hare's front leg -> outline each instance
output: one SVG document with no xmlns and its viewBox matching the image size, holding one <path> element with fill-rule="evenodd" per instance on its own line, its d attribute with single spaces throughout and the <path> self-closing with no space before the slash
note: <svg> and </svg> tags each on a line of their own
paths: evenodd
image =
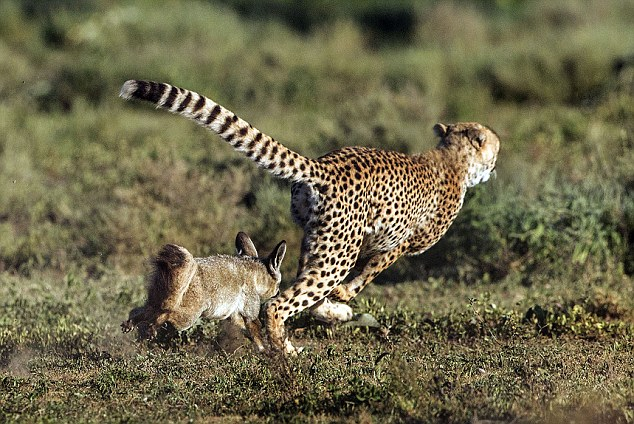
<svg viewBox="0 0 634 424">
<path fill-rule="evenodd" d="M 262 352 L 265 351 L 265 347 L 262 332 L 262 326 L 260 321 L 257 317 L 251 318 L 236 312 L 230 318 L 231 322 L 242 330 L 243 334 L 253 342 L 258 352 Z"/>
</svg>

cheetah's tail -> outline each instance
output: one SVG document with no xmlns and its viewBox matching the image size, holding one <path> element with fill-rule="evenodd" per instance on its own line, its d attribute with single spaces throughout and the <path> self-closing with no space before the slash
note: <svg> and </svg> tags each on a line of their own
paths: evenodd
<svg viewBox="0 0 634 424">
<path fill-rule="evenodd" d="M 276 176 L 293 181 L 306 181 L 313 177 L 319 165 L 316 161 L 300 155 L 284 146 L 271 137 L 254 128 L 250 124 L 238 117 L 232 112 L 204 96 L 192 91 L 175 87 L 166 83 L 135 80 L 127 80 L 121 88 L 120 96 L 125 99 L 138 99 L 147 101 L 157 106 L 188 118 L 216 133 L 236 149 L 258 164 L 262 168 L 267 170 Z"/>
</svg>

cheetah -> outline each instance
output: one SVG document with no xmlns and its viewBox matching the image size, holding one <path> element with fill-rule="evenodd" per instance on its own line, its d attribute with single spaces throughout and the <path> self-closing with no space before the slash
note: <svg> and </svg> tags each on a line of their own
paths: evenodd
<svg viewBox="0 0 634 424">
<path fill-rule="evenodd" d="M 347 147 L 332 151 L 317 159 L 307 158 L 291 150 L 213 101 L 195 92 L 159 82 L 128 80 L 122 87 L 120 96 L 125 99 L 140 99 L 190 119 L 214 132 L 261 167 L 276 176 L 291 181 L 291 211 L 293 219 L 304 230 L 296 279 L 291 286 L 269 302 L 266 308 L 266 327 L 270 344 L 274 350 L 292 355 L 298 353 L 286 335 L 284 325 L 288 318 L 308 308 L 315 317 L 331 322 L 351 320 L 353 316 L 351 307 L 346 304 L 381 272 L 403 255 L 416 255 L 425 252 L 444 235 L 462 207 L 467 188 L 488 180 L 495 169 L 500 142 L 497 133 L 485 126 L 474 122 L 434 125 L 433 130 L 439 141 L 436 148 L 421 154 L 408 155 L 397 152 L 364 147 Z M 345 280 L 354 268 L 359 270 L 355 277 Z"/>
<path fill-rule="evenodd" d="M 121 324 L 122 332 L 128 332 L 140 325 L 141 333 L 147 337 L 154 337 L 158 328 L 169 321 L 178 331 L 191 328 L 200 317 L 211 319 L 228 319 L 241 330 L 254 344 L 257 350 L 261 352 L 265 350 L 259 316 L 261 304 L 278 293 L 281 279 L 280 266 L 286 251 L 286 242 L 281 240 L 268 257 L 259 258 L 255 246 L 246 233 L 240 231 L 236 237 L 236 256 L 216 255 L 204 258 L 194 258 L 188 250 L 178 245 L 168 244 L 161 249 L 153 262 L 153 270 L 148 281 L 148 297 L 145 305 L 132 310 L 129 315 L 129 319 Z"/>
</svg>

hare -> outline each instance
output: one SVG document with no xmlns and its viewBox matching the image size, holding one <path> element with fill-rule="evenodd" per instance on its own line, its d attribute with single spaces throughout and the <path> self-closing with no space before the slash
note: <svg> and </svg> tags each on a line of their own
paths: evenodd
<svg viewBox="0 0 634 424">
<path fill-rule="evenodd" d="M 265 350 L 261 324 L 258 318 L 261 304 L 278 293 L 281 279 L 280 266 L 286 251 L 286 242 L 282 241 L 276 246 L 268 257 L 260 258 L 252 241 L 245 232 L 239 232 L 236 237 L 236 256 L 216 255 L 204 258 L 194 258 L 188 250 L 178 245 L 168 244 L 162 248 L 153 262 L 153 269 L 148 281 L 148 297 L 145 305 L 132 310 L 129 315 L 129 319 L 121 324 L 122 332 L 128 332 L 140 324 L 147 326 L 145 336 L 154 337 L 157 331 L 165 322 L 169 322 L 178 330 L 188 329 L 201 317 L 220 320 L 228 318 L 242 330 L 260 352 Z"/>
</svg>

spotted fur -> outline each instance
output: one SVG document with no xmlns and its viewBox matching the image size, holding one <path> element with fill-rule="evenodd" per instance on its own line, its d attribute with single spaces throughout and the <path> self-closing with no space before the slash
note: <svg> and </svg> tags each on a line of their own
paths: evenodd
<svg viewBox="0 0 634 424">
<path fill-rule="evenodd" d="M 477 123 L 436 124 L 433 131 L 440 139 L 437 148 L 422 154 L 412 155 L 363 147 L 348 147 L 333 151 L 317 159 L 310 159 L 290 150 L 213 101 L 193 92 L 162 83 L 142 81 L 127 81 L 123 86 L 121 96 L 149 101 L 157 106 L 189 118 L 213 131 L 260 166 L 275 175 L 293 181 L 291 207 L 292 216 L 304 231 L 297 276 L 292 286 L 270 301 L 267 308 L 267 327 L 270 343 L 275 349 L 294 354 L 295 349 L 284 334 L 284 322 L 291 316 L 309 308 L 315 316 L 328 321 L 342 321 L 352 318 L 352 309 L 343 303 L 353 298 L 382 271 L 403 255 L 415 255 L 424 252 L 443 236 L 461 208 L 467 188 L 488 180 L 495 167 L 499 146 L 498 136 L 490 129 Z M 353 267 L 359 269 L 358 275 L 345 282 Z"/>
</svg>

